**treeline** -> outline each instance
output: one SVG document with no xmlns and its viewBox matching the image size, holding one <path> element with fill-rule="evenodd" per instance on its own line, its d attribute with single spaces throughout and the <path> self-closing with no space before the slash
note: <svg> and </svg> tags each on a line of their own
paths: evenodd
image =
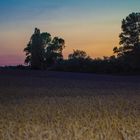
<svg viewBox="0 0 140 140">
<path fill-rule="evenodd" d="M 29 65 L 32 69 L 47 69 L 51 70 L 68 71 L 85 72 L 104 73 L 136 73 L 140 73 L 140 13 L 130 13 L 126 18 L 122 20 L 122 25 L 121 27 L 122 31 L 119 36 L 120 40 L 120 46 L 118 47 L 114 47 L 113 51 L 114 55 L 110 56 L 111 57 L 97 58 L 93 59 L 89 56 L 84 51 L 80 50 L 74 50 L 73 53 L 69 54 L 68 59 L 64 61 L 63 57 L 62 52 L 65 47 L 65 40 L 61 38 L 57 37 L 52 38 L 50 34 L 46 32 L 47 33 L 40 33 L 39 29 L 35 28 L 35 31 L 30 40 L 27 46 L 24 50 L 26 52 L 26 56 L 25 63 Z"/>
<path fill-rule="evenodd" d="M 140 67 L 139 65 L 135 65 L 131 64 L 127 61 L 123 59 L 120 59 L 114 56 L 110 56 L 112 57 L 105 57 L 101 59 L 102 58 L 93 59 L 89 58 L 89 57 L 85 59 L 83 58 L 75 59 L 71 59 L 60 61 L 57 64 L 50 67 L 50 70 L 64 71 L 77 72 L 81 72 L 98 73 L 117 73 L 121 74 L 127 73 L 125 74 L 136 73 L 140 73 Z M 77 50 L 75 51 L 79 51 L 81 50 Z"/>
</svg>

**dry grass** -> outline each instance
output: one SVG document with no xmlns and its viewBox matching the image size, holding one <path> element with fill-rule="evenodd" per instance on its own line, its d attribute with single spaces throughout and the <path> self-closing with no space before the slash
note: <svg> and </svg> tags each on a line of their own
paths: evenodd
<svg viewBox="0 0 140 140">
<path fill-rule="evenodd" d="M 113 95 L 105 96 L 101 96 L 85 97 L 51 97 L 27 99 L 25 98 L 17 102 L 17 100 L 14 100 L 6 104 L 0 104 L 0 136 L 1 140 L 140 140 L 140 100 L 139 96 L 117 96 Z"/>
<path fill-rule="evenodd" d="M 63 73 L 49 73 L 21 71 L 6 72 L 4 71 L 0 77 L 0 140 L 140 140 L 140 82 L 139 77 L 120 77 L 104 76 Z"/>
</svg>

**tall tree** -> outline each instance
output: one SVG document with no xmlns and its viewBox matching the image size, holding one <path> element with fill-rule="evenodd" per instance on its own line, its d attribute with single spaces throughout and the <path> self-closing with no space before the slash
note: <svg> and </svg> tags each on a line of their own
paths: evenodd
<svg viewBox="0 0 140 140">
<path fill-rule="evenodd" d="M 121 25 L 122 31 L 120 35 L 119 34 L 120 42 L 120 47 L 116 47 L 113 49 L 114 53 L 116 53 L 119 59 L 120 57 L 124 62 L 125 63 L 135 69 L 140 68 L 140 37 L 140 13 L 132 13 L 125 17 L 127 18 L 122 20 L 122 27 Z"/>
<path fill-rule="evenodd" d="M 31 37 L 31 38 L 28 44 L 27 43 L 27 47 L 23 50 L 26 52 L 26 56 L 25 63 L 30 64 L 31 66 L 31 68 L 36 69 L 40 69 L 42 67 L 43 57 L 43 52 L 44 52 L 43 48 L 44 50 L 43 45 L 43 41 L 41 36 L 40 31 L 39 29 L 35 28 L 34 33 Z"/>
<path fill-rule="evenodd" d="M 35 27 L 35 31 L 25 49 L 23 50 L 26 52 L 26 56 L 25 63 L 30 65 L 33 69 L 40 69 L 53 64 L 58 60 L 63 59 L 62 50 L 63 50 L 65 46 L 65 42 L 64 39 L 56 37 L 52 38 L 50 34 L 46 32 L 40 33 L 40 30 L 36 28 Z"/>
<path fill-rule="evenodd" d="M 43 45 L 41 36 L 40 31 L 40 30 L 36 28 L 34 33 L 32 37 L 31 38 L 31 44 L 32 42 L 31 49 L 31 67 L 34 69 L 40 69 L 42 65 L 43 59 Z"/>
<path fill-rule="evenodd" d="M 119 56 L 123 56 L 129 54 L 135 50 L 139 45 L 140 47 L 140 13 L 132 13 L 130 14 L 126 17 L 127 18 L 122 20 L 122 27 L 121 25 L 122 31 L 120 35 L 119 34 L 120 42 L 120 46 L 119 48 L 115 47 L 113 51 Z"/>
</svg>

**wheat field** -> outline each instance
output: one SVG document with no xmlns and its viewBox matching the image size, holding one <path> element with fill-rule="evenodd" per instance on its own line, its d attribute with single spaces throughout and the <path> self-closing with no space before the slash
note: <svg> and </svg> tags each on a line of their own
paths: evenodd
<svg viewBox="0 0 140 140">
<path fill-rule="evenodd" d="M 128 78 L 104 76 L 89 75 L 83 74 L 76 76 L 78 74 L 62 73 L 52 73 L 43 75 L 37 72 L 39 76 L 35 74 L 21 72 L 13 73 L 5 73 L 1 72 L 0 83 L 0 140 L 140 140 L 140 111 L 139 78 L 134 77 Z"/>
</svg>

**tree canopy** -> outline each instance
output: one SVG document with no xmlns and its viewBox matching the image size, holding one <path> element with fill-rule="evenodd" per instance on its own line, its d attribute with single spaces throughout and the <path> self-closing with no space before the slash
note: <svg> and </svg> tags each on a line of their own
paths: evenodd
<svg viewBox="0 0 140 140">
<path fill-rule="evenodd" d="M 133 13 L 129 14 L 126 18 L 122 20 L 122 27 L 121 25 L 122 31 L 119 36 L 120 40 L 120 43 L 118 44 L 122 45 L 118 48 L 116 46 L 113 51 L 119 56 L 122 56 L 128 54 L 133 51 L 140 45 L 140 13 Z"/>
<path fill-rule="evenodd" d="M 119 36 L 120 40 L 120 47 L 116 47 L 113 49 L 114 53 L 116 53 L 118 57 L 118 58 L 123 60 L 125 64 L 129 65 L 130 67 L 135 69 L 140 68 L 140 37 L 140 13 L 130 13 L 126 18 L 122 20 L 122 27 L 121 25 L 122 31 Z"/>
<path fill-rule="evenodd" d="M 52 41 L 51 39 L 51 43 L 50 41 L 46 49 L 45 57 L 45 61 L 47 65 L 51 65 L 55 63 L 57 63 L 55 62 L 63 59 L 63 57 L 62 52 L 65 47 L 65 40 L 61 38 L 57 37 L 54 37 Z"/>
<path fill-rule="evenodd" d="M 88 58 L 88 56 L 86 52 L 81 50 L 73 50 L 73 53 L 69 54 L 68 58 L 71 59 L 84 59 Z"/>
<path fill-rule="evenodd" d="M 58 37 L 54 37 L 52 40 L 51 34 L 46 32 L 40 33 L 40 30 L 36 28 L 35 29 L 34 34 L 32 35 L 30 40 L 27 46 L 24 50 L 26 54 L 26 56 L 25 63 L 29 65 L 34 69 L 41 69 L 45 67 L 49 66 L 53 64 L 57 61 L 64 58 L 63 57 L 62 52 L 65 47 L 65 43 L 64 39 Z"/>
</svg>

